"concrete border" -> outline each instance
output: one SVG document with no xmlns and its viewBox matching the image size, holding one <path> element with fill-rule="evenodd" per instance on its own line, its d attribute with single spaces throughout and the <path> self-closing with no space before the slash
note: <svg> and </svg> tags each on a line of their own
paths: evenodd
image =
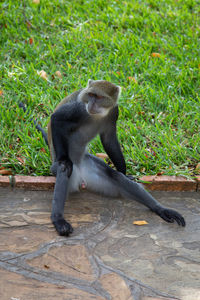
<svg viewBox="0 0 200 300">
<path fill-rule="evenodd" d="M 192 181 L 192 179 L 188 179 L 182 176 L 168 176 L 164 175 L 160 176 L 156 175 L 151 175 L 149 176 L 145 176 L 141 177 L 139 181 L 149 190 L 160 191 L 200 191 L 200 176 L 196 176 Z M 14 176 L 0 176 L 0 187 L 8 187 L 25 189 L 36 190 L 53 190 L 55 182 L 55 177 L 51 176 L 28 176 L 16 175 Z"/>
</svg>

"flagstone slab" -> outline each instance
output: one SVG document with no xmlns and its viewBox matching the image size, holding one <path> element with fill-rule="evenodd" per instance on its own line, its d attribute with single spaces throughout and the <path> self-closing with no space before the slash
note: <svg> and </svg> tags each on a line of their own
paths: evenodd
<svg viewBox="0 0 200 300">
<path fill-rule="evenodd" d="M 0 269 L 0 282 L 1 280 L 0 289 L 0 299 L 3 300 L 39 300 L 39 299 L 43 300 L 47 299 L 48 300 L 53 300 L 57 299 L 62 300 L 106 300 L 105 298 L 79 289 L 74 287 L 65 287 L 38 281 L 33 279 L 25 278 L 24 276 L 10 272 Z"/>
<path fill-rule="evenodd" d="M 89 260 L 89 256 L 87 251 L 83 245 L 66 245 L 59 247 L 53 247 L 49 249 L 46 253 L 42 255 L 27 261 L 28 264 L 39 269 L 43 268 L 45 270 L 53 272 L 61 273 L 71 277 L 77 278 L 89 281 L 94 281 L 97 277 L 93 271 Z"/>
<path fill-rule="evenodd" d="M 129 288 L 123 278 L 118 275 L 119 274 L 113 273 L 103 275 L 100 279 L 100 281 L 102 285 L 110 294 L 112 298 L 112 299 L 121 300 L 134 300 L 134 298 Z"/>
<path fill-rule="evenodd" d="M 110 199 L 85 192 L 72 195 L 65 205 L 65 218 L 72 223 L 74 230 L 73 234 L 67 238 L 58 236 L 50 220 L 53 191 L 29 191 L 0 188 L 0 299 L 4 300 L 65 299 L 75 299 L 88 300 L 92 299 L 119 300 L 176 300 L 200 300 L 200 192 L 153 192 L 154 197 L 164 205 L 175 209 L 184 215 L 186 222 L 186 227 L 180 227 L 176 224 L 169 224 L 165 222 L 145 207 L 133 201 L 118 199 Z M 147 225 L 139 226 L 133 225 L 133 221 L 146 221 Z"/>
</svg>

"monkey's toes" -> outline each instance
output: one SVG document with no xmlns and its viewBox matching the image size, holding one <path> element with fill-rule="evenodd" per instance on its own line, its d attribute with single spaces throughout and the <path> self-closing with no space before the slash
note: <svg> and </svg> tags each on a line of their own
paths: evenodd
<svg viewBox="0 0 200 300">
<path fill-rule="evenodd" d="M 53 222 L 53 223 L 55 227 L 55 228 L 60 236 L 69 236 L 69 233 L 70 235 L 73 231 L 73 228 L 72 227 L 68 222 L 63 219 L 59 219 L 59 220 Z"/>
<path fill-rule="evenodd" d="M 186 224 L 184 219 L 181 214 L 180 215 L 177 211 L 170 209 L 161 209 L 163 210 L 159 211 L 159 216 L 165 220 L 166 222 L 173 223 L 175 220 L 177 223 L 177 224 L 184 227 Z"/>
</svg>

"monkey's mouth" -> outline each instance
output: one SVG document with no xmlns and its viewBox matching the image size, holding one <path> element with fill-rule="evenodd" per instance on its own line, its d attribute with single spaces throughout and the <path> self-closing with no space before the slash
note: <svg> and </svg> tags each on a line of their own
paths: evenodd
<svg viewBox="0 0 200 300">
<path fill-rule="evenodd" d="M 91 115 L 96 115 L 100 113 L 100 112 L 90 110 L 90 111 L 87 112 Z"/>
<path fill-rule="evenodd" d="M 90 115 L 96 115 L 101 113 L 101 110 L 96 106 L 98 105 L 88 103 L 86 107 L 87 111 Z"/>
<path fill-rule="evenodd" d="M 89 108 L 87 108 L 87 112 L 91 115 L 96 115 L 101 113 L 101 112 L 95 109 Z"/>
</svg>

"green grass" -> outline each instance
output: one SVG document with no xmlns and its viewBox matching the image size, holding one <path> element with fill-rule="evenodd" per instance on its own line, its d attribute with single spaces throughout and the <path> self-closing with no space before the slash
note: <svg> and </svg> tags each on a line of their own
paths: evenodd
<svg viewBox="0 0 200 300">
<path fill-rule="evenodd" d="M 45 128 L 53 109 L 63 97 L 87 84 L 87 79 L 106 79 L 123 87 L 120 102 L 120 115 L 118 123 L 118 134 L 127 163 L 128 172 L 137 176 L 145 174 L 157 174 L 195 176 L 195 168 L 200 159 L 200 55 L 199 51 L 200 23 L 200 7 L 198 1 L 188 0 L 159 0 L 135 1 L 103 0 L 90 1 L 45 0 L 36 5 L 33 1 L 6 0 L 0 3 L 0 95 L 0 130 L 1 134 L 0 145 L 0 167 L 11 168 L 14 174 L 48 175 L 50 164 L 49 151 L 40 134 L 36 131 L 31 118 L 36 117 L 41 125 Z M 90 144 L 90 151 L 94 153 L 104 151 L 98 137 Z M 25 119 L 23 111 L 18 108 L 18 101 L 25 102 L 30 110 Z M 48 80 L 41 79 L 38 73 L 42 69 L 48 74 Z M 54 75 L 56 71 L 62 72 L 62 79 Z M 154 52 L 159 53 L 161 57 L 151 57 Z"/>
</svg>

